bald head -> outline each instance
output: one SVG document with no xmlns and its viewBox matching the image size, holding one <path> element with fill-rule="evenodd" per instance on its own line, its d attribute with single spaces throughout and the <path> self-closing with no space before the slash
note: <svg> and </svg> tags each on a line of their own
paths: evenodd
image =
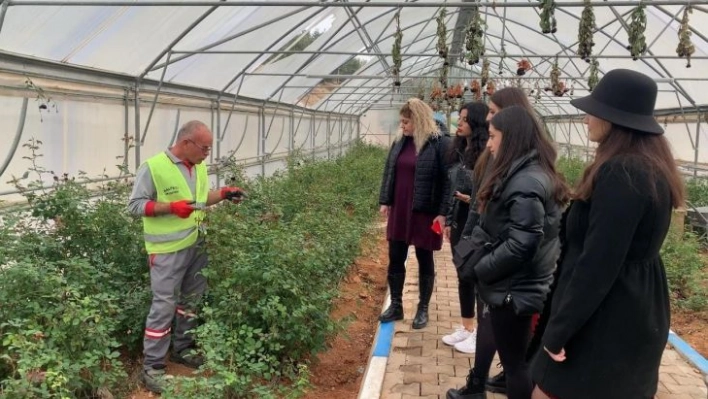
<svg viewBox="0 0 708 399">
<path fill-rule="evenodd" d="M 188 139 L 194 139 L 195 135 L 201 131 L 205 131 L 210 134 L 211 133 L 209 129 L 202 121 L 193 120 L 186 123 L 182 126 L 178 132 L 177 137 L 177 141 L 180 141 Z"/>
<path fill-rule="evenodd" d="M 210 129 L 202 122 L 194 120 L 186 123 L 182 126 L 178 132 L 175 145 L 172 148 L 172 152 L 181 159 L 189 161 L 194 164 L 199 164 L 207 157 L 211 150 L 213 139 Z"/>
</svg>

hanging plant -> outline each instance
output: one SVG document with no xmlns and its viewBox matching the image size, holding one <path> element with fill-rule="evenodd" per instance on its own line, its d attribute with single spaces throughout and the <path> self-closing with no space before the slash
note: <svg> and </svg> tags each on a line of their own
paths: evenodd
<svg viewBox="0 0 708 399">
<path fill-rule="evenodd" d="M 446 22 L 446 8 L 441 8 L 439 15 L 436 19 L 437 23 L 437 32 L 438 40 L 436 48 L 441 58 L 447 59 L 447 51 L 448 53 L 446 42 L 447 35 Z"/>
<path fill-rule="evenodd" d="M 501 57 L 499 63 L 499 70 L 498 74 L 501 75 L 503 74 L 504 64 L 504 60 L 506 56 L 506 52 L 504 47 L 502 43 L 501 52 Z"/>
<path fill-rule="evenodd" d="M 689 4 L 684 10 L 683 16 L 680 24 L 679 33 L 678 31 L 679 39 L 679 43 L 676 51 L 679 57 L 684 57 L 687 59 L 687 63 L 686 68 L 691 68 L 691 56 L 695 51 L 695 47 L 691 40 L 692 33 L 690 29 L 688 13 L 692 13 L 692 8 Z"/>
<path fill-rule="evenodd" d="M 473 99 L 478 101 L 481 100 L 481 94 L 482 96 L 480 82 L 476 79 L 475 79 L 471 81 L 470 86 L 470 90 L 473 94 Z"/>
<path fill-rule="evenodd" d="M 631 54 L 634 61 L 636 61 L 643 52 L 646 51 L 646 39 L 644 33 L 646 29 L 647 21 L 645 11 L 645 5 L 641 4 L 632 11 L 628 34 L 629 44 L 627 47 Z"/>
<path fill-rule="evenodd" d="M 592 92 L 594 88 L 595 88 L 599 81 L 598 72 L 599 67 L 599 63 L 596 59 L 592 59 L 590 63 L 590 68 L 588 82 L 588 87 L 590 92 Z"/>
<path fill-rule="evenodd" d="M 489 96 L 493 95 L 495 91 L 495 85 L 494 81 L 490 80 L 487 84 L 485 94 Z"/>
<path fill-rule="evenodd" d="M 584 0 L 585 5 L 580 19 L 578 35 L 578 42 L 579 44 L 577 53 L 581 58 L 587 62 L 589 62 L 592 51 L 592 47 L 594 46 L 593 35 L 593 31 L 595 24 L 595 18 L 593 9 L 590 0 Z"/>
<path fill-rule="evenodd" d="M 550 91 L 556 96 L 560 97 L 569 91 L 564 82 L 560 82 L 560 70 L 558 65 L 558 61 L 557 57 L 552 68 L 551 67 L 550 76 L 551 86 L 545 88 L 545 91 Z"/>
<path fill-rule="evenodd" d="M 539 100 L 541 96 L 541 91 L 539 87 L 539 81 L 537 80 L 533 87 L 532 86 L 529 90 L 529 96 L 534 98 L 537 100 Z"/>
<path fill-rule="evenodd" d="M 542 10 L 540 16 L 540 27 L 543 34 L 556 33 L 557 29 L 557 23 L 556 19 L 554 15 L 555 9 L 555 0 L 540 0 L 541 4 L 539 6 Z"/>
<path fill-rule="evenodd" d="M 464 92 L 464 88 L 462 83 L 458 83 L 453 86 L 452 87 L 452 93 L 454 97 L 455 98 L 459 99 L 462 98 Z"/>
<path fill-rule="evenodd" d="M 394 35 L 394 41 L 392 51 L 393 66 L 392 70 L 394 82 L 394 86 L 399 87 L 401 84 L 400 78 L 400 74 L 402 62 L 401 49 L 401 45 L 403 34 L 400 28 L 400 11 L 395 15 L 396 27 L 396 31 Z"/>
<path fill-rule="evenodd" d="M 481 85 L 485 85 L 489 78 L 489 74 L 490 62 L 487 58 L 483 61 L 483 65 L 481 73 Z"/>
<path fill-rule="evenodd" d="M 516 72 L 518 76 L 522 76 L 526 74 L 526 72 L 532 69 L 532 65 L 531 64 L 528 60 L 524 59 L 523 59 L 517 63 L 517 72 Z"/>
<path fill-rule="evenodd" d="M 478 7 L 474 7 L 467 30 L 466 41 L 467 59 L 468 65 L 476 65 L 479 61 L 480 57 L 484 55 L 484 37 L 483 37 L 486 25 L 480 14 Z"/>
<path fill-rule="evenodd" d="M 450 68 L 446 65 L 445 65 L 440 69 L 440 74 L 439 81 L 443 88 L 447 88 L 448 72 L 448 68 Z"/>
</svg>

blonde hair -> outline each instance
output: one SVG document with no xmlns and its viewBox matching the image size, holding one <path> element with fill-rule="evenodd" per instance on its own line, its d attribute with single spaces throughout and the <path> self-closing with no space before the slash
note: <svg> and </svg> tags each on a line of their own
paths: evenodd
<svg viewBox="0 0 708 399">
<path fill-rule="evenodd" d="M 410 119 L 414 127 L 413 137 L 417 155 L 427 140 L 432 136 L 440 136 L 439 129 L 434 119 L 432 109 L 424 102 L 415 97 L 408 100 L 401 108 L 399 114 L 404 117 Z M 399 133 L 399 138 L 403 136 L 402 129 Z"/>
</svg>

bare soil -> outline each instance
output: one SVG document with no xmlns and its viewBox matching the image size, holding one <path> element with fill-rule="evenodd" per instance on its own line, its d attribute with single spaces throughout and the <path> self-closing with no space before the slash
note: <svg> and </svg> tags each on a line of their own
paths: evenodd
<svg viewBox="0 0 708 399">
<path fill-rule="evenodd" d="M 331 340 L 326 351 L 321 353 L 312 361 L 311 374 L 312 389 L 307 392 L 303 399 L 337 398 L 342 399 L 357 398 L 368 361 L 386 289 L 387 243 L 383 233 L 377 240 L 377 244 L 369 253 L 358 258 L 352 266 L 349 273 L 340 286 L 340 297 L 335 301 L 331 317 L 336 320 L 342 320 L 348 323 L 345 329 Z"/>
<path fill-rule="evenodd" d="M 708 358 L 708 311 L 698 312 L 694 312 L 682 310 L 672 312 L 671 319 L 672 330 L 705 358 Z"/>
</svg>

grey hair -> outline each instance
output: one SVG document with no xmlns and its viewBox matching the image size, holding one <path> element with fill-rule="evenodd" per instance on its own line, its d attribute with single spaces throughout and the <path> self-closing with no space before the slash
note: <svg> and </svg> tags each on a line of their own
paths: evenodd
<svg viewBox="0 0 708 399">
<path fill-rule="evenodd" d="M 202 121 L 193 120 L 186 123 L 182 126 L 178 132 L 177 137 L 177 141 L 189 138 L 196 132 L 201 129 L 204 129 L 208 130 L 208 128 Z"/>
</svg>

